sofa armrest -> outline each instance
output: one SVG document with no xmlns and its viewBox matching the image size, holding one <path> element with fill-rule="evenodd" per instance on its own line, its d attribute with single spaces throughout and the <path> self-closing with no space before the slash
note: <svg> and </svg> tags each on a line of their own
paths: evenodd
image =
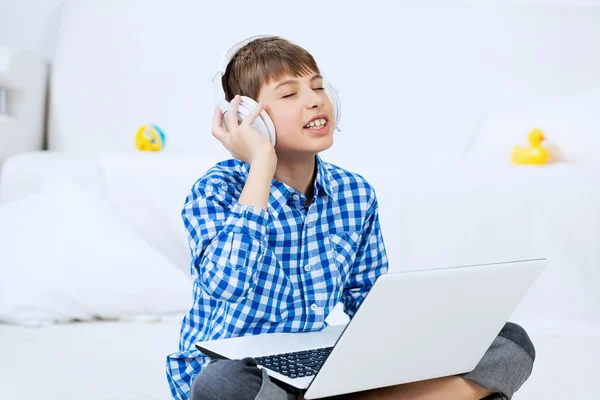
<svg viewBox="0 0 600 400">
<path fill-rule="evenodd" d="M 44 141 L 43 136 L 44 132 L 45 110 L 47 86 L 47 65 L 43 60 L 33 54 L 4 47 L 0 47 L 0 164 L 11 155 L 23 152 L 42 149 Z"/>
</svg>

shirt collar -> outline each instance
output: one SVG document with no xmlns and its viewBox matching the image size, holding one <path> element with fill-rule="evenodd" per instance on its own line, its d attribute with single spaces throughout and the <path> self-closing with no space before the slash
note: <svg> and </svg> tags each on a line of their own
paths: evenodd
<svg viewBox="0 0 600 400">
<path fill-rule="evenodd" d="M 316 190 L 320 189 L 326 193 L 330 197 L 334 200 L 336 200 L 335 196 L 336 192 L 337 183 L 333 177 L 329 169 L 319 155 L 316 155 L 317 169 L 317 175 L 315 181 L 315 193 L 321 193 Z"/>
<path fill-rule="evenodd" d="M 337 183 L 333 177 L 329 169 L 319 155 L 316 155 L 317 171 L 317 175 L 314 184 L 314 191 L 317 196 L 321 196 L 325 194 L 333 200 L 336 201 L 336 193 Z M 277 180 L 272 179 L 270 191 L 269 208 L 269 212 L 278 211 L 288 200 L 294 190 L 291 186 Z M 245 162 L 241 162 L 241 169 L 247 179 L 250 167 L 250 165 Z"/>
</svg>

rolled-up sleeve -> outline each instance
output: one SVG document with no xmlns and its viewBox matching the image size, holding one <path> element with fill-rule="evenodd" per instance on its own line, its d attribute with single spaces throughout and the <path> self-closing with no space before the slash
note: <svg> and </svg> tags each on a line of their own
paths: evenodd
<svg viewBox="0 0 600 400">
<path fill-rule="evenodd" d="M 235 302 L 242 300 L 247 296 L 249 290 L 256 285 L 257 273 L 266 250 L 266 237 L 269 215 L 267 211 L 257 207 L 238 204 L 231 183 L 213 179 L 201 179 L 194 186 L 184 205 L 182 216 L 187 232 L 192 259 L 191 264 L 191 271 L 198 284 L 206 294 L 217 300 Z"/>
</svg>

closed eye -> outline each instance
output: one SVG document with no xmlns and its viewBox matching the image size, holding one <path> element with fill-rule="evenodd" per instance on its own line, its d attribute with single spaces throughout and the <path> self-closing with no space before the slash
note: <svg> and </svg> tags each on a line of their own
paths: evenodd
<svg viewBox="0 0 600 400">
<path fill-rule="evenodd" d="M 285 95 L 281 98 L 289 98 L 297 94 L 295 93 L 291 93 L 286 95 Z M 317 91 L 321 91 L 325 89 L 322 87 L 320 88 L 314 88 L 313 90 Z"/>
</svg>

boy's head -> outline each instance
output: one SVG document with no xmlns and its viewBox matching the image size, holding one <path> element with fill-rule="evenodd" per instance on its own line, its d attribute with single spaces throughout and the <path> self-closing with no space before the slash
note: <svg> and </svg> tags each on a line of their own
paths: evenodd
<svg viewBox="0 0 600 400">
<path fill-rule="evenodd" d="M 272 36 L 255 39 L 238 50 L 229 63 L 222 78 L 222 84 L 226 100 L 231 101 L 235 95 L 246 96 L 263 103 L 265 109 L 275 126 L 277 141 L 276 147 L 278 154 L 287 153 L 294 155 L 300 152 L 315 154 L 332 146 L 335 123 L 333 105 L 324 90 L 323 79 L 313 56 L 304 49 L 280 37 Z M 304 128 L 314 117 L 321 117 L 327 121 L 326 129 Z"/>
</svg>

